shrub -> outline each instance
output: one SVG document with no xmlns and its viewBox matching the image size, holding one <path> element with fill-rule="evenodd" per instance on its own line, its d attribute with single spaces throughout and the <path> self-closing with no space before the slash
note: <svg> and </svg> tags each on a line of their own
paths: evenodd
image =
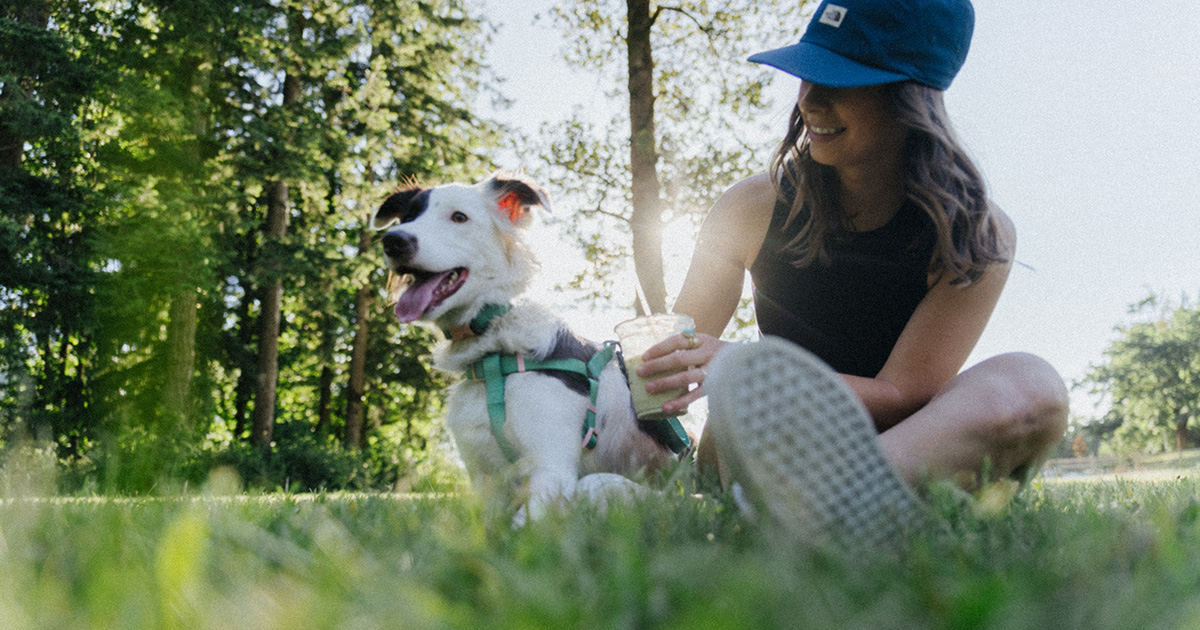
<svg viewBox="0 0 1200 630">
<path fill-rule="evenodd" d="M 305 422 L 277 423 L 271 450 L 263 451 L 243 441 L 200 446 L 200 439 L 182 439 L 177 435 L 140 426 L 127 426 L 91 446 L 86 452 L 57 461 L 57 491 L 64 494 L 163 495 L 203 486 L 213 470 L 223 468 L 235 470 L 244 488 L 266 491 L 308 492 L 325 490 L 449 492 L 460 488 L 465 478 L 450 446 L 439 442 L 426 449 L 415 449 L 405 444 L 403 436 L 386 430 L 376 431 L 362 450 L 347 449 L 332 436 L 314 433 Z M 20 455 L 13 446 L 11 458 Z"/>
</svg>

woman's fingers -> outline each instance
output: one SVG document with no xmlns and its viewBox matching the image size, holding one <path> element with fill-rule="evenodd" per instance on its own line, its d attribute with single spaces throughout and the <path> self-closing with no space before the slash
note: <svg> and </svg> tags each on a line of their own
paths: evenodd
<svg viewBox="0 0 1200 630">
<path fill-rule="evenodd" d="M 643 354 L 644 361 L 637 369 L 637 374 L 646 380 L 647 392 L 654 393 L 686 388 L 687 393 L 666 403 L 663 408 L 667 412 L 684 412 L 689 405 L 705 395 L 703 384 L 707 375 L 706 367 L 725 342 L 711 336 L 700 333 L 674 335 L 653 346 Z"/>
<path fill-rule="evenodd" d="M 670 336 L 651 347 L 643 354 L 644 359 L 648 362 L 658 358 L 669 356 L 674 353 L 682 350 L 695 349 L 691 347 L 694 343 L 689 339 L 695 339 L 696 347 L 703 344 L 702 335 L 693 333 L 690 337 L 680 334 Z"/>
<path fill-rule="evenodd" d="M 677 372 L 689 367 L 708 365 L 717 351 L 725 343 L 707 335 L 699 333 L 694 335 L 695 342 L 691 342 L 686 335 L 674 335 L 647 350 L 643 356 L 645 360 L 638 368 L 638 374 L 645 378 L 668 372 Z"/>
<path fill-rule="evenodd" d="M 667 402 L 663 406 L 663 410 L 668 413 L 685 412 L 690 404 L 696 401 L 705 395 L 702 384 L 701 386 L 691 390 L 686 394 L 680 397 Z"/>
<path fill-rule="evenodd" d="M 693 384 L 700 385 L 702 384 L 706 374 L 703 368 L 699 366 L 689 366 L 677 372 L 669 374 L 660 378 L 647 382 L 647 388 L 650 393 L 654 393 L 687 387 Z"/>
</svg>

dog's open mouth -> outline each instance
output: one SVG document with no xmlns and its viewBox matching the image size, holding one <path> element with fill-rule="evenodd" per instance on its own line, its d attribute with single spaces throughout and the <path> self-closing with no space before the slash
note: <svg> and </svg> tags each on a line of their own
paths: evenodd
<svg viewBox="0 0 1200 630">
<path fill-rule="evenodd" d="M 408 286 L 399 297 L 394 310 L 396 317 L 401 321 L 407 323 L 420 319 L 426 312 L 439 305 L 461 288 L 469 275 L 469 270 L 462 267 L 440 272 L 431 272 L 412 269 L 399 271 Z"/>
</svg>

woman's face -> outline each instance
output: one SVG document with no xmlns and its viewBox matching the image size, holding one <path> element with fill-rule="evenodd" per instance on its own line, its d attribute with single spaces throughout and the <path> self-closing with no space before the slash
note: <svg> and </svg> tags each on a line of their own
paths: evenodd
<svg viewBox="0 0 1200 630">
<path fill-rule="evenodd" d="M 816 162 L 837 168 L 871 167 L 897 163 L 908 131 L 888 111 L 884 85 L 847 88 L 837 88 L 804 82 L 801 87 L 798 103 L 804 121 L 808 129 L 811 156 Z"/>
</svg>

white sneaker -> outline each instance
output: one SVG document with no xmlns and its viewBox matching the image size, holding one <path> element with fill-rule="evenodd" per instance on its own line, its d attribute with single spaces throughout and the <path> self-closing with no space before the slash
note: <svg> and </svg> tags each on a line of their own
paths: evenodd
<svg viewBox="0 0 1200 630">
<path fill-rule="evenodd" d="M 849 546 L 882 546 L 897 542 L 904 534 L 918 528 L 927 513 L 927 507 L 887 461 L 879 445 L 874 423 L 854 392 L 820 359 L 798 346 L 776 337 L 765 337 L 759 342 L 728 346 L 714 360 L 705 383 L 709 398 L 708 425 L 720 456 L 749 502 L 775 523 L 802 540 L 837 540 Z"/>
</svg>

